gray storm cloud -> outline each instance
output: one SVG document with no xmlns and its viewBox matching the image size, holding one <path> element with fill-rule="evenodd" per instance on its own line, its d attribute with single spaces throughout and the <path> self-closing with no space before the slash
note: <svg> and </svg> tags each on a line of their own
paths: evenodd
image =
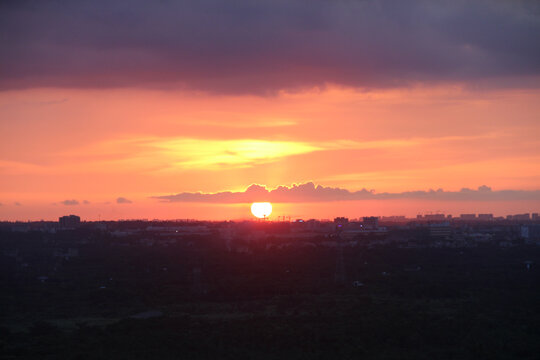
<svg viewBox="0 0 540 360">
<path fill-rule="evenodd" d="M 163 202 L 192 202 L 215 203 L 246 203 L 262 201 L 267 201 L 283 203 L 339 201 L 408 199 L 450 201 L 493 201 L 540 200 L 540 191 L 504 190 L 493 191 L 489 186 L 481 186 L 476 189 L 463 188 L 459 191 L 444 191 L 443 189 L 423 191 L 413 191 L 394 193 L 383 192 L 379 193 L 369 190 L 350 191 L 346 189 L 326 187 L 309 182 L 302 184 L 295 184 L 291 186 L 282 186 L 269 190 L 264 186 L 252 184 L 244 192 L 190 193 L 186 192 L 177 194 L 152 197 Z"/>
<path fill-rule="evenodd" d="M 536 1 L 431 1 L 423 0 L 401 1 L 384 0 L 372 1 L 283 0 L 235 1 L 126 1 L 114 0 L 70 1 L 21 1 L 2 1 L 0 8 L 0 32 L 2 40 L 0 89 L 26 88 L 43 86 L 108 88 L 129 86 L 186 88 L 221 93 L 261 93 L 323 85 L 329 83 L 364 88 L 406 86 L 419 83 L 462 82 L 474 84 L 484 80 L 492 86 L 524 85 L 537 87 L 538 83 L 529 79 L 540 74 L 540 3 Z"/>
</svg>

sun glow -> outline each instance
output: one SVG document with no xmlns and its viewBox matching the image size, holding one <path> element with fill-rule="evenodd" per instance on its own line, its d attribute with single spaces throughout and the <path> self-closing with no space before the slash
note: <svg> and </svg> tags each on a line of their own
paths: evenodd
<svg viewBox="0 0 540 360">
<path fill-rule="evenodd" d="M 272 211 L 272 207 L 271 203 L 267 202 L 256 202 L 251 205 L 251 211 L 254 216 L 258 218 L 266 218 L 270 215 Z"/>
</svg>

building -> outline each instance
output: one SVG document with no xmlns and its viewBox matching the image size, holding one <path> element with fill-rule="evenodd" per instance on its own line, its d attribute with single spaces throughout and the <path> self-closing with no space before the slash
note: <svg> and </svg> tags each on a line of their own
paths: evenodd
<svg viewBox="0 0 540 360">
<path fill-rule="evenodd" d="M 336 230 L 341 230 L 349 224 L 349 219 L 345 217 L 336 217 L 334 220 L 334 222 Z"/>
<path fill-rule="evenodd" d="M 520 228 L 520 236 L 525 239 L 526 243 L 535 243 L 540 244 L 540 225 L 538 224 L 532 224 L 528 225 L 522 226 Z"/>
<path fill-rule="evenodd" d="M 478 220 L 485 221 L 490 221 L 494 219 L 493 214 L 478 214 Z"/>
<path fill-rule="evenodd" d="M 404 216 L 383 216 L 380 220 L 383 222 L 406 222 L 409 220 Z"/>
<path fill-rule="evenodd" d="M 373 217 L 373 216 L 371 217 L 363 217 L 363 227 L 367 229 L 377 229 L 378 227 L 379 218 L 377 217 Z"/>
<path fill-rule="evenodd" d="M 476 214 L 460 214 L 460 220 L 464 220 L 468 221 L 472 220 L 476 220 Z"/>
<path fill-rule="evenodd" d="M 445 221 L 446 219 L 446 218 L 445 214 L 426 214 L 424 217 L 425 220 L 430 221 Z"/>
<path fill-rule="evenodd" d="M 450 238 L 452 231 L 452 230 L 449 223 L 447 222 L 444 222 L 440 223 L 434 223 L 429 225 L 429 237 L 448 239 Z"/>
<path fill-rule="evenodd" d="M 80 225 L 80 217 L 75 215 L 70 215 L 66 216 L 63 216 L 59 218 L 59 223 L 61 227 L 68 228 L 74 228 Z"/>
<path fill-rule="evenodd" d="M 531 219 L 529 213 L 524 213 L 526 214 L 517 214 L 512 216 L 512 220 L 517 221 L 527 221 Z"/>
</svg>

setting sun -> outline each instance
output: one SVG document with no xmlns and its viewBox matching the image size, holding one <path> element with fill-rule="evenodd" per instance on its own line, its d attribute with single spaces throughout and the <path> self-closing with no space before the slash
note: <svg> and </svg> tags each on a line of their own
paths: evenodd
<svg viewBox="0 0 540 360">
<path fill-rule="evenodd" d="M 272 211 L 272 207 L 271 203 L 267 202 L 256 202 L 251 205 L 251 211 L 254 216 L 258 218 L 266 218 L 270 215 Z"/>
</svg>

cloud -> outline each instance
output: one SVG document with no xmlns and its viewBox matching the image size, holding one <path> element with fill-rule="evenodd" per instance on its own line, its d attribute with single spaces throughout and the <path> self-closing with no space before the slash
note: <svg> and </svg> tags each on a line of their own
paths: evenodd
<svg viewBox="0 0 540 360">
<path fill-rule="evenodd" d="M 116 199 L 116 203 L 119 204 L 131 204 L 132 202 L 132 201 L 127 199 L 123 197 L 119 197 Z"/>
<path fill-rule="evenodd" d="M 0 89 L 50 86 L 107 88 L 129 86 L 142 87 L 177 87 L 221 93 L 261 93 L 325 85 L 331 83 L 364 88 L 377 88 L 446 81 L 476 84 L 482 80 L 506 82 L 517 78 L 518 87 L 526 82 L 539 86 L 531 77 L 540 74 L 540 49 L 537 45 L 537 36 L 540 31 L 540 3 L 533 1 L 455 1 L 449 2 L 421 0 L 404 1 L 384 0 L 360 1 L 292 0 L 271 0 L 222 2 L 218 0 L 149 2 L 140 0 L 132 1 L 128 8 L 122 0 L 90 0 L 74 2 L 63 0 L 51 2 L 3 1 L 0 6 L 0 33 L 11 35 L 3 39 L 0 56 L 3 72 L 0 82 Z"/>
<path fill-rule="evenodd" d="M 83 200 L 83 204 L 86 205 L 90 204 L 91 203 L 87 200 Z"/>
<path fill-rule="evenodd" d="M 68 206 L 79 205 L 79 201 L 74 199 L 70 199 L 72 200 L 67 200 L 61 201 L 61 204 Z"/>
<path fill-rule="evenodd" d="M 14 205 L 17 206 L 21 206 L 23 205 L 19 202 L 14 202 Z"/>
<path fill-rule="evenodd" d="M 505 190 L 493 191 L 490 187 L 483 185 L 475 190 L 464 188 L 459 191 L 444 191 L 443 189 L 423 191 L 411 191 L 395 193 L 384 192 L 379 194 L 372 190 L 363 189 L 358 191 L 350 191 L 346 189 L 326 187 L 309 182 L 301 184 L 294 184 L 290 186 L 280 186 L 273 189 L 269 189 L 262 185 L 252 184 L 244 192 L 190 193 L 186 192 L 173 195 L 156 196 L 152 197 L 163 202 L 192 202 L 215 203 L 247 203 L 261 201 L 268 201 L 282 203 L 315 202 L 338 201 L 371 200 L 409 199 L 450 201 L 493 201 L 540 200 L 540 190 L 527 191 L 523 190 Z"/>
</svg>

